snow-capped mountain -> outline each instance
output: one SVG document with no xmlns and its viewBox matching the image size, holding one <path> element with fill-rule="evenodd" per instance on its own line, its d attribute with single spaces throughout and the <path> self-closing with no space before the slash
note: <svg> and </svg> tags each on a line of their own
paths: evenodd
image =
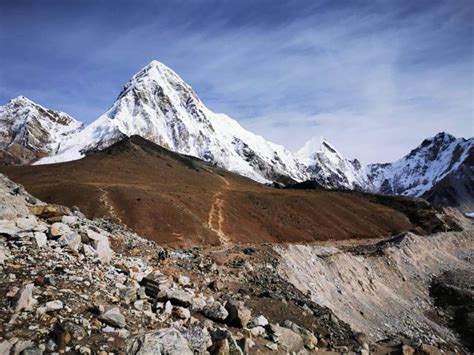
<svg viewBox="0 0 474 355">
<path fill-rule="evenodd" d="M 421 144 L 407 155 L 395 162 L 384 164 L 375 164 L 369 165 L 367 169 L 369 179 L 374 187 L 375 191 L 386 194 L 397 194 L 411 196 L 422 196 L 428 193 L 435 185 L 446 177 L 457 172 L 461 169 L 466 169 L 470 170 L 472 175 L 472 156 L 474 153 L 474 138 L 465 139 L 463 138 L 456 138 L 449 134 L 442 132 L 429 139 L 425 139 Z M 465 182 L 472 186 L 472 180 Z"/>
<path fill-rule="evenodd" d="M 347 160 L 326 140 L 311 139 L 297 154 L 293 154 L 281 146 L 268 142 L 262 137 L 245 130 L 236 121 L 224 114 L 214 113 L 203 104 L 191 87 L 172 70 L 159 62 L 153 61 L 131 78 L 109 110 L 87 127 L 65 113 L 49 110 L 23 97 L 15 98 L 0 109 L 0 161 L 9 164 L 52 163 L 78 159 L 88 154 L 106 147 L 128 136 L 139 135 L 175 152 L 193 156 L 263 183 L 277 182 L 285 184 L 310 180 L 328 188 L 354 189 L 387 194 L 397 194 L 425 197 L 432 201 L 459 201 L 462 194 L 465 207 L 474 200 L 474 190 L 471 179 L 474 175 L 473 158 L 473 137 L 467 140 L 442 133 L 426 140 L 409 154 L 396 162 L 387 164 L 373 164 L 363 168 L 357 159 Z"/>
<path fill-rule="evenodd" d="M 174 71 L 157 61 L 153 61 L 131 78 L 109 110 L 81 132 L 65 141 L 55 156 L 42 159 L 39 164 L 79 159 L 89 151 L 105 147 L 126 136 L 139 135 L 175 152 L 193 156 L 261 182 L 277 181 L 281 182 L 300 181 L 305 179 L 304 169 L 295 157 L 283 147 L 269 142 L 263 138 L 243 129 L 236 121 L 224 114 L 214 113 L 203 104 L 191 87 L 180 78 Z"/>
<path fill-rule="evenodd" d="M 61 142 L 68 137 L 77 133 L 83 128 L 83 124 L 65 113 L 47 109 L 35 103 L 23 96 L 19 96 L 0 108 L 0 156 L 3 163 L 14 164 L 27 164 L 33 162 L 39 158 L 54 154 L 59 150 Z"/>
<path fill-rule="evenodd" d="M 364 190 L 369 190 L 371 186 L 366 174 L 365 170 L 357 159 L 351 160 L 346 159 L 326 140 L 322 138 L 320 140 L 313 138 L 307 142 L 297 153 L 299 160 L 306 166 L 305 171 L 308 175 L 309 179 L 313 180 L 326 187 L 333 188 Z"/>
</svg>

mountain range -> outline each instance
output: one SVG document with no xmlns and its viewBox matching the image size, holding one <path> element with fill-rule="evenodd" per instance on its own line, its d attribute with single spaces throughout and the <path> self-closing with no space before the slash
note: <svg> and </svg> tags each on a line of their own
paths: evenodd
<svg viewBox="0 0 474 355">
<path fill-rule="evenodd" d="M 0 109 L 0 158 L 4 164 L 46 164 L 76 160 L 109 146 L 127 137 L 138 135 L 174 152 L 191 156 L 262 183 L 284 185 L 311 180 L 326 188 L 356 190 L 379 193 L 423 197 L 434 203 L 456 206 L 465 211 L 474 210 L 474 189 L 472 184 L 474 173 L 474 139 L 456 138 L 444 132 L 425 140 L 408 154 L 395 162 L 384 164 L 373 164 L 363 167 L 358 160 L 347 160 L 326 140 L 311 139 L 295 154 L 284 148 L 246 130 L 226 114 L 215 113 L 205 106 L 190 86 L 172 70 L 158 61 L 152 61 L 128 81 L 109 110 L 89 125 L 85 126 L 65 113 L 46 109 L 24 97 L 13 99 Z"/>
</svg>

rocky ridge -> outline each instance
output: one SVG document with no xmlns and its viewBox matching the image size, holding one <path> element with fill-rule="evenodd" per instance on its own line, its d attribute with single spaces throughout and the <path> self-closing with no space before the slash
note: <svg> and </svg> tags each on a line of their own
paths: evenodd
<svg viewBox="0 0 474 355">
<path fill-rule="evenodd" d="M 110 109 L 76 136 L 64 141 L 62 146 L 56 155 L 40 160 L 41 164 L 79 159 L 89 151 L 103 148 L 119 140 L 125 136 L 139 135 L 172 151 L 196 157 L 260 182 L 270 182 L 277 181 L 283 183 L 305 179 L 300 164 L 294 156 L 283 147 L 269 142 L 241 127 L 238 122 L 224 114 L 214 113 L 203 104 L 191 87 L 171 69 L 157 61 L 152 61 L 129 80 Z"/>
<path fill-rule="evenodd" d="M 306 167 L 306 171 L 311 181 L 314 181 L 326 188 L 337 189 L 345 189 L 365 191 L 371 190 L 372 186 L 368 178 L 365 170 L 357 159 L 351 160 L 345 159 L 329 142 L 322 138 L 320 143 L 315 138 L 307 142 L 302 149 L 298 151 L 297 155 Z"/>
<path fill-rule="evenodd" d="M 374 187 L 374 191 L 385 194 L 395 194 L 420 197 L 427 193 L 440 181 L 448 175 L 455 174 L 460 169 L 466 168 L 472 171 L 472 163 L 474 152 L 474 138 L 465 139 L 463 138 L 457 138 L 444 132 L 441 132 L 433 137 L 426 139 L 417 147 L 408 154 L 397 161 L 392 163 L 382 164 L 372 164 L 367 167 L 369 179 Z"/>
<path fill-rule="evenodd" d="M 470 264 L 472 222 L 462 219 L 464 232 L 441 233 L 432 240 L 426 237 L 412 236 L 365 244 L 330 246 L 316 246 L 230 245 L 218 247 L 197 247 L 186 250 L 163 249 L 155 243 L 143 239 L 122 227 L 103 219 L 88 220 L 77 209 L 45 204 L 29 194 L 20 186 L 0 175 L 0 320 L 0 352 L 8 354 L 47 354 L 52 353 L 111 354 L 188 353 L 235 354 L 277 352 L 308 353 L 321 350 L 342 353 L 353 351 L 361 353 L 403 351 L 432 354 L 448 350 L 464 350 L 454 333 L 419 316 L 417 312 L 435 310 L 426 294 L 427 276 L 449 269 L 449 265 L 466 269 Z M 393 306 L 373 310 L 374 305 L 392 305 L 393 302 L 378 303 L 377 296 L 387 296 L 385 278 L 410 285 L 415 282 L 420 285 L 414 292 L 417 301 L 410 309 L 411 315 L 402 320 L 386 314 Z M 423 262 L 424 268 L 410 261 L 410 256 L 417 255 L 433 242 L 437 253 L 429 261 L 441 260 L 441 269 Z M 308 267 L 305 263 L 318 266 L 318 272 L 304 271 L 312 279 L 302 284 L 297 275 Z M 312 248 L 311 257 L 295 258 L 295 251 L 302 252 L 302 248 Z M 353 303 L 352 294 L 357 295 L 359 306 L 346 308 Z M 352 317 L 356 309 L 363 310 L 364 314 Z M 339 271 L 337 277 L 331 271 L 335 266 Z M 373 333 L 372 329 L 383 329 L 383 333 Z M 351 270 L 355 264 L 362 270 Z"/>
<path fill-rule="evenodd" d="M 257 254 L 255 249 L 238 247 L 210 252 L 197 248 L 186 251 L 166 250 L 107 220 L 88 220 L 77 209 L 45 204 L 27 193 L 23 188 L 0 175 L 0 300 L 0 352 L 7 354 L 37 354 L 60 353 L 99 354 L 198 353 L 241 354 L 256 351 L 284 350 L 304 353 L 320 347 L 331 348 L 339 346 L 360 347 L 349 328 L 332 316 L 331 312 L 311 302 L 277 275 L 272 253 Z M 275 320 L 284 299 L 288 309 L 294 309 L 295 318 L 290 315 L 278 324 Z M 308 324 L 310 330 L 301 324 L 301 316 L 311 320 L 314 314 L 321 315 Z M 258 311 L 262 303 L 275 304 L 266 311 Z"/>
<path fill-rule="evenodd" d="M 0 108 L 0 158 L 3 164 L 30 164 L 43 157 L 53 155 L 57 153 L 61 145 L 62 141 L 82 130 L 83 124 L 65 113 L 47 109 L 35 103 L 23 96 L 19 96 Z"/>
</svg>

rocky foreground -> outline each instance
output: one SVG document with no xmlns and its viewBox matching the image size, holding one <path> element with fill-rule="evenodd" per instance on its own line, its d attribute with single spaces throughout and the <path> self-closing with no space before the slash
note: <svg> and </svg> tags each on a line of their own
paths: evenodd
<svg viewBox="0 0 474 355">
<path fill-rule="evenodd" d="M 281 255 L 292 253 L 270 245 L 248 246 L 229 245 L 221 247 L 180 250 L 165 249 L 107 220 L 88 220 L 78 209 L 46 204 L 31 196 L 20 186 L 0 174 L 0 354 L 45 354 L 60 353 L 83 354 L 189 354 L 197 353 L 234 354 L 275 352 L 304 354 L 320 351 L 341 353 L 354 352 L 365 354 L 372 352 L 437 353 L 444 351 L 466 351 L 455 335 L 450 333 L 448 343 L 439 335 L 414 338 L 420 334 L 411 330 L 413 337 L 399 337 L 391 339 L 378 339 L 356 330 L 360 324 L 349 325 L 350 319 L 331 309 L 332 303 L 343 310 L 343 304 L 336 295 L 331 302 L 322 298 L 324 288 L 313 285 L 303 286 L 304 277 L 295 281 L 295 265 L 289 257 L 284 263 Z M 334 277 L 341 292 L 350 292 L 350 288 L 344 286 L 346 275 L 330 275 L 329 271 L 323 278 Z M 319 253 L 311 256 L 322 264 L 335 253 L 333 249 L 326 255 Z M 363 246 L 344 252 L 360 255 L 366 252 Z M 376 249 L 368 258 L 378 257 Z M 375 277 L 377 286 L 386 287 Z M 364 299 L 366 309 L 370 302 Z"/>
</svg>

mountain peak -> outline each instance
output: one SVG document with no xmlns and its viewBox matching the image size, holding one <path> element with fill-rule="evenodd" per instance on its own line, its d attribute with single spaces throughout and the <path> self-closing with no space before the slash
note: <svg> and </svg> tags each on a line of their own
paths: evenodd
<svg viewBox="0 0 474 355">
<path fill-rule="evenodd" d="M 316 181 L 322 185 L 330 188 L 363 189 L 368 189 L 369 185 L 364 172 L 358 160 L 355 159 L 351 161 L 345 159 L 329 141 L 323 137 L 317 138 L 313 136 L 297 153 L 298 157 L 302 163 L 306 165 L 306 171 L 309 175 L 311 179 Z"/>
<path fill-rule="evenodd" d="M 456 138 L 456 137 L 448 133 L 443 131 L 438 133 L 433 137 L 432 136 L 432 140 L 437 141 L 442 141 L 451 142 L 457 139 Z"/>
<path fill-rule="evenodd" d="M 436 183 L 462 166 L 466 160 L 470 156 L 473 144 L 473 139 L 466 140 L 462 138 L 457 138 L 445 132 L 440 132 L 434 136 L 426 139 L 417 147 L 412 150 L 406 155 L 400 159 L 392 163 L 382 164 L 373 164 L 368 167 L 369 171 L 369 177 L 375 187 L 383 193 L 410 195 L 413 196 L 421 196 L 432 188 Z"/>
<path fill-rule="evenodd" d="M 341 155 L 329 141 L 325 138 L 321 136 L 320 138 L 314 137 L 307 141 L 301 149 L 297 153 L 298 157 L 302 160 L 303 163 L 307 165 L 312 163 L 316 159 L 316 155 L 321 154 L 327 155 L 328 154 L 333 155 L 337 155 L 341 159 L 343 159 Z"/>
<path fill-rule="evenodd" d="M 10 100 L 9 103 L 16 104 L 22 104 L 33 105 L 40 106 L 28 98 L 24 96 L 20 95 Z"/>
</svg>

